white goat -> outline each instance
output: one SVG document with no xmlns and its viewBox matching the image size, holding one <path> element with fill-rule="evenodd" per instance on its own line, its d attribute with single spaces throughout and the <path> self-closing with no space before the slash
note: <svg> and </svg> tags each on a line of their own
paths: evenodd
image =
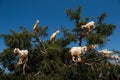
<svg viewBox="0 0 120 80">
<path fill-rule="evenodd" d="M 105 50 L 98 51 L 98 53 L 103 55 L 107 57 L 111 57 L 109 56 L 114 52 L 112 51 L 108 51 L 107 49 L 103 49 Z"/>
<path fill-rule="evenodd" d="M 27 62 L 28 60 L 28 50 L 20 50 L 19 48 L 15 48 L 14 51 L 14 53 L 18 53 L 19 57 L 19 61 L 18 61 L 17 65 L 19 65 L 23 64 L 23 60 L 26 59 Z"/>
<path fill-rule="evenodd" d="M 117 55 L 112 55 L 111 58 L 117 60 L 119 60 L 119 56 Z"/>
<path fill-rule="evenodd" d="M 33 27 L 33 32 L 37 32 L 38 28 L 39 20 L 36 20 L 36 22 Z"/>
<path fill-rule="evenodd" d="M 87 28 L 89 31 L 90 33 L 91 29 L 95 29 L 95 24 L 94 26 L 95 22 L 94 21 L 90 21 L 92 22 L 88 22 L 86 25 L 82 25 L 81 28 L 84 29 L 82 28 Z"/>
<path fill-rule="evenodd" d="M 81 61 L 81 54 L 85 51 L 87 51 L 87 46 L 82 46 L 84 47 L 72 47 L 69 51 L 72 57 L 72 59 L 74 62 L 78 62 Z"/>
<path fill-rule="evenodd" d="M 52 34 L 50 38 L 50 42 L 53 43 L 54 43 L 54 41 L 56 37 L 56 35 L 61 31 L 58 30 Z"/>
</svg>

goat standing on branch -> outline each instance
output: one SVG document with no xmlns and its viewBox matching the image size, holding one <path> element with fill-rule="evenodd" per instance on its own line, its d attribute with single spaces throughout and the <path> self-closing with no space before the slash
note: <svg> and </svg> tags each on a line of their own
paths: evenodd
<svg viewBox="0 0 120 80">
<path fill-rule="evenodd" d="M 118 65 L 120 61 L 119 59 L 119 55 L 112 55 L 111 58 L 112 59 L 116 60 L 112 63 L 115 65 Z"/>
<path fill-rule="evenodd" d="M 56 36 L 60 31 L 58 30 L 52 34 L 50 38 L 50 42 L 53 43 L 54 43 Z"/>
<path fill-rule="evenodd" d="M 18 53 L 19 57 L 19 61 L 18 61 L 17 65 L 19 65 L 23 64 L 24 59 L 26 63 L 28 60 L 28 50 L 20 50 L 19 48 L 15 48 L 14 51 L 14 53 Z"/>
<path fill-rule="evenodd" d="M 76 62 L 80 62 L 81 60 L 81 54 L 86 51 L 87 51 L 87 46 L 82 46 L 84 47 L 72 47 L 69 52 L 70 52 L 71 56 L 72 56 L 72 60 L 76 63 Z"/>
<path fill-rule="evenodd" d="M 95 29 L 95 24 L 94 26 L 95 22 L 93 21 L 90 22 L 85 25 L 82 25 L 81 27 L 82 29 L 85 28 L 89 30 L 88 32 L 92 31 L 91 30 L 91 29 Z"/>
<path fill-rule="evenodd" d="M 20 50 L 19 48 L 15 48 L 14 51 L 14 53 L 18 53 L 19 57 L 19 62 L 18 60 L 17 66 L 22 65 L 23 65 L 23 74 L 25 74 L 25 68 L 26 66 L 29 70 L 30 69 L 27 65 L 27 63 L 26 63 L 28 60 L 28 50 Z M 24 62 L 24 60 L 25 60 L 25 61 Z"/>
<path fill-rule="evenodd" d="M 46 53 L 45 47 L 43 43 L 42 44 L 42 40 L 38 37 L 40 36 L 36 34 L 35 34 L 36 36 L 36 41 L 34 41 L 35 43 L 37 41 L 38 42 L 41 44 L 44 50 L 45 51 L 41 51 L 42 53 Z M 33 32 L 36 33 L 38 33 L 39 35 L 38 29 L 39 20 L 36 20 L 36 22 L 33 27 Z"/>
<path fill-rule="evenodd" d="M 36 22 L 33 27 L 33 32 L 37 32 L 38 30 L 38 28 L 39 20 L 36 20 Z"/>
<path fill-rule="evenodd" d="M 119 56 L 117 55 L 112 55 L 111 58 L 117 60 L 119 60 Z"/>
<path fill-rule="evenodd" d="M 114 51 L 109 51 L 106 49 L 102 50 L 97 52 L 100 54 L 101 54 L 106 57 L 110 57 L 110 56 L 113 52 Z"/>
</svg>

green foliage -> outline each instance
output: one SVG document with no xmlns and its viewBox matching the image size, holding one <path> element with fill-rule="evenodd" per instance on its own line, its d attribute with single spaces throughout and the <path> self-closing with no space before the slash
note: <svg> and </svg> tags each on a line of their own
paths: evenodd
<svg viewBox="0 0 120 80">
<path fill-rule="evenodd" d="M 11 71 L 13 71 L 15 62 L 17 61 L 15 61 L 16 59 L 14 53 L 13 55 L 13 50 L 9 48 L 8 48 L 4 50 L 3 53 L 0 54 L 0 61 L 4 68 L 6 68 L 6 67 Z"/>
<path fill-rule="evenodd" d="M 32 37 L 39 38 L 37 37 L 44 38 L 48 36 L 47 29 L 48 31 L 48 26 L 41 26 L 38 28 L 38 32 L 34 34 L 34 36 Z"/>
<path fill-rule="evenodd" d="M 105 40 L 105 37 L 98 33 L 99 34 L 91 33 L 86 37 L 86 39 L 88 44 L 99 44 L 103 45 Z"/>
<path fill-rule="evenodd" d="M 1 67 L 0 69 L 0 75 L 3 75 L 4 73 L 4 71 Z"/>
<path fill-rule="evenodd" d="M 77 23 L 79 21 L 81 17 L 81 13 L 82 7 L 79 6 L 77 9 L 78 10 L 73 11 L 73 10 L 69 8 L 70 9 L 66 9 L 66 12 L 67 16 L 71 17 L 70 18 L 70 20 L 75 20 Z"/>
<path fill-rule="evenodd" d="M 109 24 L 104 24 L 100 25 L 100 26 L 96 28 L 96 33 L 98 33 L 106 37 L 111 35 L 112 34 L 114 29 L 115 29 L 115 25 Z"/>
<path fill-rule="evenodd" d="M 31 42 L 32 34 L 25 29 L 26 28 L 21 27 L 22 32 L 20 33 L 16 32 L 12 30 L 10 30 L 11 34 L 1 34 L 1 37 L 4 38 L 5 42 L 5 44 L 7 47 L 14 48 L 16 47 L 24 49 L 28 49 L 32 46 L 30 42 Z"/>
<path fill-rule="evenodd" d="M 106 15 L 107 17 L 106 13 L 102 13 L 98 18 L 98 24 L 102 24 L 105 19 Z"/>
<path fill-rule="evenodd" d="M 64 27 L 61 27 L 61 31 L 63 32 L 63 37 L 60 39 L 56 41 L 59 46 L 64 47 L 68 46 L 71 42 L 75 40 L 75 38 L 73 34 L 69 31 L 70 30 Z M 61 43 L 62 43 L 62 44 L 61 45 Z"/>
</svg>

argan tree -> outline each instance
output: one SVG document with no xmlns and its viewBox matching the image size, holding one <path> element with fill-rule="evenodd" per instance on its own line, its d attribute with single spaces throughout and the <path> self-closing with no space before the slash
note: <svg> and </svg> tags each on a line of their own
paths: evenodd
<svg viewBox="0 0 120 80">
<path fill-rule="evenodd" d="M 97 49 L 91 50 L 91 49 L 84 53 L 83 53 L 81 57 L 82 61 L 77 63 L 74 63 L 69 52 L 69 51 L 71 47 L 75 45 L 70 43 L 75 43 L 79 42 L 78 46 L 82 46 L 91 44 L 95 45 L 96 43 L 99 47 L 103 47 L 108 40 L 109 42 L 109 36 L 111 36 L 116 26 L 112 24 L 109 24 L 105 23 L 106 13 L 102 13 L 100 16 L 92 18 L 84 18 L 81 16 L 82 12 L 82 7 L 79 7 L 75 10 L 70 9 L 66 9 L 67 18 L 68 16 L 70 20 L 75 22 L 72 31 L 64 26 L 62 26 L 60 30 L 60 34 L 63 33 L 62 37 L 58 38 L 57 36 L 54 43 L 55 44 L 50 43 L 48 34 L 48 26 L 38 26 L 38 30 L 35 32 L 31 32 L 24 27 L 20 27 L 20 32 L 15 31 L 10 29 L 10 33 L 6 34 L 2 34 L 1 33 L 0 38 L 4 40 L 6 47 L 0 54 L 0 63 L 3 67 L 3 69 L 0 69 L 0 79 L 5 80 L 9 79 L 10 80 L 17 80 L 15 79 L 22 80 L 36 80 L 34 79 L 41 80 L 119 80 L 120 78 L 119 74 L 120 70 L 120 68 L 118 64 L 114 65 L 109 62 L 111 59 L 102 55 L 99 55 Z M 17 67 L 15 66 L 18 60 L 18 55 L 14 54 L 13 52 L 14 48 L 19 48 L 22 50 L 27 49 L 29 52 L 28 60 L 27 64 L 30 68 L 31 69 L 25 68 L 26 74 L 23 75 L 22 72 L 23 65 L 21 65 Z M 95 27 L 96 28 L 89 32 L 88 33 L 88 29 L 82 29 L 81 26 L 86 24 L 90 21 L 95 21 Z M 9 73 L 4 73 L 4 69 L 8 68 Z M 112 51 L 115 53 L 119 53 L 119 51 Z"/>
</svg>

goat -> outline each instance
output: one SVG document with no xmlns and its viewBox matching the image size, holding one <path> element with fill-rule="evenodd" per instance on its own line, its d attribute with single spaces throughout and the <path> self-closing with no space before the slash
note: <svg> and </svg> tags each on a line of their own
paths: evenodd
<svg viewBox="0 0 120 80">
<path fill-rule="evenodd" d="M 92 22 L 88 22 L 86 25 L 82 25 L 81 27 L 82 29 L 85 28 L 89 30 L 90 33 L 91 29 L 95 29 L 95 24 L 94 26 L 95 22 L 94 21 L 90 21 Z"/>
<path fill-rule="evenodd" d="M 28 50 L 20 50 L 19 48 L 15 48 L 13 52 L 16 54 L 17 52 L 19 56 L 19 60 L 17 64 L 18 65 L 19 65 L 23 64 L 23 60 L 26 59 L 27 62 L 28 60 Z"/>
<path fill-rule="evenodd" d="M 111 58 L 117 60 L 119 60 L 119 56 L 117 55 L 112 55 Z"/>
<path fill-rule="evenodd" d="M 72 47 L 69 51 L 72 57 L 72 59 L 74 62 L 78 62 L 81 61 L 81 57 L 80 57 L 83 52 L 86 51 L 87 51 L 87 46 L 82 46 L 84 47 Z M 75 55 L 77 58 L 76 59 L 78 60 L 75 60 Z"/>
<path fill-rule="evenodd" d="M 38 30 L 38 28 L 39 20 L 36 20 L 36 22 L 33 27 L 33 32 L 37 32 Z"/>
<path fill-rule="evenodd" d="M 52 34 L 50 38 L 50 42 L 53 43 L 54 43 L 54 41 L 56 37 L 56 35 L 61 31 L 58 30 Z"/>
<path fill-rule="evenodd" d="M 102 56 L 110 57 L 110 55 L 114 52 L 112 51 L 108 51 L 107 49 L 103 49 L 105 50 L 98 51 L 98 53 L 104 55 Z"/>
</svg>

